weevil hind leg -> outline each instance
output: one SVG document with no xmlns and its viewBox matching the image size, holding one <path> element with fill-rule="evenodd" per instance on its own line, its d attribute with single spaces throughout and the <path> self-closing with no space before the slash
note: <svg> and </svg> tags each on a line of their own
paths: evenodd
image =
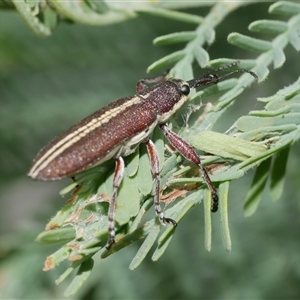
<svg viewBox="0 0 300 300">
<path fill-rule="evenodd" d="M 156 215 L 158 216 L 160 221 L 163 225 L 170 224 L 170 223 L 175 227 L 177 226 L 177 222 L 174 220 L 170 218 L 166 218 L 163 213 L 160 203 L 160 177 L 159 162 L 159 158 L 157 150 L 154 144 L 151 140 L 146 141 L 147 150 L 149 155 L 151 167 L 151 169 L 154 179 L 154 207 Z"/>
<path fill-rule="evenodd" d="M 163 75 L 160 76 L 147 78 L 141 79 L 137 82 L 136 86 L 136 90 L 137 94 L 142 94 L 147 92 L 148 90 L 148 85 L 150 84 L 154 84 L 165 81 L 166 79 L 167 74 L 168 76 L 169 71 L 165 71 Z"/>
<path fill-rule="evenodd" d="M 110 202 L 108 213 L 108 231 L 109 235 L 106 247 L 108 250 L 115 242 L 115 216 L 116 204 L 116 200 L 118 189 L 121 183 L 124 176 L 124 161 L 122 157 L 118 157 L 116 160 L 115 171 L 114 169 L 113 187 L 113 191 L 112 196 Z"/>
<path fill-rule="evenodd" d="M 160 127 L 166 137 L 174 148 L 183 156 L 188 160 L 198 166 L 207 185 L 211 193 L 212 197 L 212 201 L 211 210 L 212 212 L 216 212 L 218 209 L 218 205 L 219 199 L 217 191 L 210 179 L 210 178 L 205 168 L 202 164 L 200 159 L 196 152 L 191 145 L 190 145 L 179 136 L 171 130 L 170 130 L 166 124 L 161 124 Z"/>
</svg>

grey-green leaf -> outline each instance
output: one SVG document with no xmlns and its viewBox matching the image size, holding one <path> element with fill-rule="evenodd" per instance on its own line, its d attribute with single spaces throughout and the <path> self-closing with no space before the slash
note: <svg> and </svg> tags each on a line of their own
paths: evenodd
<svg viewBox="0 0 300 300">
<path fill-rule="evenodd" d="M 276 116 L 272 117 L 266 117 L 248 116 L 244 116 L 238 119 L 236 123 L 238 129 L 242 131 L 246 131 L 253 130 L 259 127 L 260 128 L 271 126 L 277 126 L 293 124 L 299 124 L 300 122 L 300 113 L 288 113 L 290 114 Z"/>
<path fill-rule="evenodd" d="M 144 8 L 140 8 L 136 10 L 138 13 L 142 13 L 156 16 L 166 18 L 172 19 L 178 21 L 190 23 L 195 24 L 201 24 L 203 20 L 203 18 L 199 16 L 182 12 L 155 7 L 146 7 Z"/>
<path fill-rule="evenodd" d="M 294 30 L 290 32 L 289 36 L 289 40 L 291 44 L 295 49 L 297 51 L 299 51 L 300 49 L 300 38 L 299 29 L 295 30 Z"/>
<path fill-rule="evenodd" d="M 153 42 L 156 45 L 167 45 L 172 44 L 183 43 L 188 42 L 194 39 L 197 35 L 194 31 L 186 31 L 184 32 L 177 32 L 169 34 L 155 38 Z"/>
<path fill-rule="evenodd" d="M 66 227 L 64 228 L 54 229 L 41 232 L 36 238 L 35 240 L 40 243 L 43 244 L 50 244 L 63 243 L 68 242 L 75 238 L 75 231 L 73 227 Z"/>
<path fill-rule="evenodd" d="M 247 217 L 252 215 L 256 210 L 262 198 L 262 196 L 267 180 L 269 176 L 271 163 L 271 158 L 268 158 L 268 159 L 261 163 L 256 170 L 251 186 L 247 194 L 246 200 L 244 206 L 244 213 Z"/>
<path fill-rule="evenodd" d="M 205 249 L 210 252 L 211 251 L 212 243 L 212 231 L 211 212 L 211 194 L 209 190 L 207 189 L 204 193 L 204 197 L 203 201 L 204 207 L 204 239 Z"/>
<path fill-rule="evenodd" d="M 193 52 L 195 58 L 200 66 L 203 68 L 207 66 L 209 62 L 209 55 L 207 51 L 205 50 L 200 45 L 196 47 L 195 48 Z"/>
<path fill-rule="evenodd" d="M 193 146 L 198 149 L 212 154 L 221 156 L 225 158 L 231 158 L 240 161 L 242 161 L 250 157 L 256 156 L 266 150 L 266 147 L 260 144 L 243 140 L 238 138 L 215 132 L 209 131 L 203 131 L 195 135 L 190 138 L 190 141 Z"/>
<path fill-rule="evenodd" d="M 290 16 L 298 14 L 300 11 L 300 4 L 298 3 L 287 1 L 278 1 L 270 6 L 269 9 L 269 13 L 271 14 L 275 14 L 286 15 Z"/>
<path fill-rule="evenodd" d="M 174 52 L 158 60 L 150 65 L 147 69 L 147 71 L 148 73 L 153 72 L 160 69 L 167 69 L 172 65 L 180 60 L 186 55 L 185 51 L 181 50 Z"/>
<path fill-rule="evenodd" d="M 289 154 L 290 147 L 287 147 L 275 155 L 272 168 L 271 176 L 270 193 L 273 200 L 278 200 L 281 196 L 283 192 L 284 186 L 286 167 L 287 162 Z"/>
<path fill-rule="evenodd" d="M 137 182 L 138 190 L 145 196 L 150 194 L 152 189 L 153 181 L 150 164 L 149 158 L 147 153 L 145 147 L 144 147 L 140 149 L 140 155 L 139 168 L 136 176 L 137 178 Z"/>
<path fill-rule="evenodd" d="M 133 270 L 139 266 L 146 256 L 155 242 L 160 231 L 161 224 L 155 224 L 141 246 L 130 264 L 129 269 L 132 270 Z"/>
<path fill-rule="evenodd" d="M 21 15 L 24 20 L 34 33 L 40 36 L 47 36 L 51 34 L 51 33 L 50 29 L 41 22 L 38 18 L 31 10 L 31 8 L 29 4 L 23 0 L 12 0 L 16 8 Z"/>
<path fill-rule="evenodd" d="M 244 35 L 237 33 L 232 33 L 228 35 L 228 42 L 231 44 L 243 49 L 256 52 L 265 52 L 271 49 L 272 49 L 272 44 L 268 41 L 263 40 L 254 38 Z"/>
<path fill-rule="evenodd" d="M 87 279 L 90 275 L 93 268 L 94 262 L 92 258 L 89 258 L 89 259 L 85 261 L 81 264 L 77 273 L 75 277 L 72 281 L 70 285 L 68 287 L 65 292 L 65 296 L 68 297 L 72 296 L 73 295 L 80 289 L 83 284 Z"/>
<path fill-rule="evenodd" d="M 288 28 L 288 26 L 286 22 L 275 20 L 257 20 L 259 21 L 255 21 L 248 26 L 249 30 L 255 32 L 265 33 L 274 34 L 279 34 L 285 32 Z"/>
<path fill-rule="evenodd" d="M 283 65 L 286 59 L 285 56 L 284 52 L 281 47 L 277 47 L 273 48 L 273 55 L 274 69 L 279 68 Z"/>
<path fill-rule="evenodd" d="M 125 224 L 129 221 L 131 217 L 135 216 L 138 212 L 140 207 L 140 197 L 139 188 L 141 187 L 140 182 L 141 178 L 133 177 L 129 177 L 125 175 L 123 180 L 122 185 L 119 191 L 117 199 L 117 208 L 116 212 L 115 219 L 120 225 Z M 149 187 L 151 191 L 151 186 L 152 180 Z"/>
<path fill-rule="evenodd" d="M 130 155 L 130 156 L 125 160 L 129 162 L 126 164 L 126 171 L 128 176 L 131 177 L 135 175 L 137 173 L 139 165 L 139 146 L 135 151 L 135 152 Z"/>
<path fill-rule="evenodd" d="M 229 225 L 228 216 L 228 201 L 229 185 L 229 181 L 227 181 L 220 184 L 218 189 L 219 193 L 220 219 L 222 236 L 223 244 L 226 251 L 231 252 L 231 241 Z"/>
</svg>

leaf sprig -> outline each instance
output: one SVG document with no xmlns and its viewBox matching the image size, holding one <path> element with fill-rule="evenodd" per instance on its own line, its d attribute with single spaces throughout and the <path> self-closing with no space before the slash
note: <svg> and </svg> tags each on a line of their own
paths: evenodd
<svg viewBox="0 0 300 300">
<path fill-rule="evenodd" d="M 201 115 L 201 121 L 181 129 L 180 133 L 190 140 L 194 147 L 210 154 L 203 157 L 203 164 L 211 165 L 212 180 L 219 184 L 221 226 L 224 246 L 227 251 L 231 250 L 230 230 L 228 224 L 228 193 L 231 180 L 242 177 L 250 168 L 257 167 L 245 204 L 245 215 L 251 215 L 257 208 L 269 178 L 271 182 L 270 193 L 275 201 L 279 198 L 283 189 L 283 178 L 290 145 L 299 138 L 300 81 L 298 80 L 292 85 L 277 92 L 274 96 L 257 100 L 266 103 L 265 109 L 251 112 L 240 118 L 223 134 L 209 131 L 220 117 L 244 90 L 251 85 L 254 80 L 249 74 L 244 74 L 238 79 L 230 79 L 196 93 L 191 97 L 193 101 L 221 92 L 221 96 L 215 104 Z M 38 236 L 37 240 L 42 243 L 65 243 L 62 247 L 47 258 L 44 270 L 50 270 L 66 259 L 72 264 L 56 282 L 60 283 L 79 267 L 78 272 L 66 293 L 67 297 L 73 295 L 87 278 L 93 267 L 93 255 L 100 252 L 102 259 L 143 238 L 144 240 L 130 265 L 130 269 L 136 269 L 157 242 L 152 259 L 157 260 L 162 256 L 170 242 L 174 233 L 174 227 L 162 228 L 150 209 L 152 202 L 151 190 L 152 178 L 145 149 L 141 149 L 126 159 L 126 174 L 118 198 L 117 220 L 119 225 L 118 230 L 117 243 L 108 251 L 104 248 L 107 236 L 107 209 L 112 183 L 113 169 L 110 162 L 88 171 L 77 178 L 80 190 L 73 184 L 66 188 L 61 194 L 67 194 L 76 189 L 67 205 L 56 214 L 47 225 L 47 230 Z M 185 47 L 151 64 L 147 71 L 152 71 L 172 66 L 171 75 L 189 79 L 193 77 L 192 64 L 196 60 L 200 66 L 216 67 L 232 61 L 231 59 L 219 59 L 209 62 L 209 56 L 203 45 L 214 43 L 215 35 L 214 28 L 233 10 L 240 4 L 217 3 L 205 18 L 154 8 L 138 8 L 135 13 L 149 13 L 197 24 L 195 31 L 173 33 L 154 39 L 155 45 L 164 45 L 172 43 L 186 43 Z M 273 63 L 275 69 L 281 67 L 286 60 L 284 52 L 285 47 L 290 43 L 298 52 L 300 48 L 300 5 L 294 2 L 280 1 L 270 6 L 268 13 L 288 17 L 287 22 L 275 20 L 259 20 L 249 24 L 249 29 L 254 32 L 271 33 L 276 35 L 273 40 L 268 41 L 234 33 L 228 35 L 228 42 L 238 47 L 260 53 L 256 59 L 241 60 L 241 67 L 252 69 L 259 77 L 260 81 L 265 80 L 269 73 L 269 65 Z M 210 196 L 199 175 L 194 176 L 193 166 L 183 164 L 183 159 L 170 149 L 165 154 L 165 146 L 160 131 L 155 131 L 153 139 L 159 152 L 162 164 L 162 183 L 164 187 L 162 198 L 166 204 L 164 213 L 179 222 L 190 209 L 203 200 L 205 217 L 205 248 L 211 250 L 211 214 L 209 210 Z M 63 15 L 74 20 L 74 8 L 79 15 L 83 12 L 76 5 Z M 101 6 L 101 1 L 98 8 L 102 18 L 109 13 L 108 7 Z M 56 10 L 63 11 L 61 2 L 52 0 L 46 3 L 52 3 Z M 131 15 L 115 10 L 116 15 L 126 18 Z M 179 197 L 184 198 L 174 204 L 173 201 Z M 281 171 L 280 176 L 276 171 L 279 167 Z"/>
</svg>

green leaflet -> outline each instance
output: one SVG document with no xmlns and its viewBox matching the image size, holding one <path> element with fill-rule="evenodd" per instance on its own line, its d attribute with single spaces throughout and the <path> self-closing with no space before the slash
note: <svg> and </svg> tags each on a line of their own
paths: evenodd
<svg viewBox="0 0 300 300">
<path fill-rule="evenodd" d="M 140 209 L 138 213 L 134 218 L 128 230 L 128 233 L 132 233 L 133 232 L 137 229 L 140 224 L 143 217 L 147 211 L 151 208 L 152 208 L 153 204 L 153 198 L 151 197 L 145 201 L 140 207 Z"/>
<path fill-rule="evenodd" d="M 138 8 L 137 11 L 139 13 L 143 13 L 160 17 L 162 17 L 179 21 L 194 24 L 201 24 L 203 20 L 203 18 L 199 16 L 182 12 L 164 9 L 153 6 L 152 7 L 148 7 L 142 8 Z"/>
<path fill-rule="evenodd" d="M 218 68 L 224 65 L 230 64 L 236 61 L 237 60 L 232 59 L 224 58 L 220 58 L 212 60 L 209 62 L 209 66 L 214 69 Z M 238 60 L 239 62 L 238 67 L 243 68 L 250 69 L 250 70 L 254 68 L 256 65 L 256 61 L 253 59 L 240 59 Z M 240 79 L 234 79 L 237 81 Z M 219 83 L 217 84 L 219 85 L 223 82 Z M 231 78 L 230 80 L 232 80 Z"/>
<path fill-rule="evenodd" d="M 101 253 L 101 258 L 105 258 L 109 256 L 114 253 L 115 253 L 128 246 L 134 242 L 141 239 L 145 238 L 151 231 L 155 223 L 155 219 L 151 219 L 153 220 L 147 222 L 143 224 L 143 226 L 138 228 L 132 232 L 126 235 L 115 244 L 108 250 L 104 250 L 102 254 Z"/>
<path fill-rule="evenodd" d="M 212 200 L 210 191 L 207 188 L 204 193 L 204 197 L 203 201 L 204 207 L 204 241 L 205 249 L 210 252 L 211 251 L 212 243 L 212 231 L 211 212 L 211 200 Z"/>
<path fill-rule="evenodd" d="M 135 152 L 128 156 L 125 161 L 126 171 L 128 176 L 131 177 L 135 175 L 137 173 L 139 165 L 139 146 L 135 151 Z"/>
<path fill-rule="evenodd" d="M 152 175 L 150 162 L 149 158 L 145 145 L 141 145 L 140 150 L 140 156 L 139 167 L 138 171 L 136 175 L 138 182 L 138 189 L 142 194 L 142 195 L 146 196 L 150 194 L 152 190 L 153 181 L 153 177 Z"/>
<path fill-rule="evenodd" d="M 72 296 L 73 295 L 80 289 L 83 284 L 87 279 L 90 275 L 93 268 L 94 262 L 92 258 L 89 258 L 81 264 L 77 273 L 75 277 L 72 281 L 70 285 L 68 287 L 65 292 L 65 296 L 68 297 Z"/>
<path fill-rule="evenodd" d="M 147 68 L 147 71 L 148 73 L 153 72 L 159 69 L 168 69 L 170 66 L 179 61 L 186 55 L 184 51 L 183 50 L 179 50 L 158 60 L 152 64 Z"/>
<path fill-rule="evenodd" d="M 127 20 L 136 16 L 136 15 L 133 11 L 125 10 L 126 9 L 120 10 L 114 10 L 112 9 L 100 14 L 93 10 L 84 2 L 65 1 L 55 0 L 51 0 L 51 4 L 55 7 L 55 9 L 70 19 L 77 22 L 89 25 L 107 25 Z"/>
<path fill-rule="evenodd" d="M 274 67 L 275 69 L 281 67 L 285 62 L 286 58 L 284 52 L 281 48 L 277 47 L 279 48 L 274 48 L 273 51 L 273 59 Z"/>
<path fill-rule="evenodd" d="M 261 128 L 269 126 L 279 126 L 292 124 L 296 124 L 296 125 L 300 123 L 300 113 L 290 113 L 283 116 L 284 115 L 276 116 L 275 116 L 271 118 L 266 117 L 250 116 L 244 116 L 238 119 L 236 123 L 238 129 L 242 131 L 246 131 L 253 130 L 257 128 Z"/>
<path fill-rule="evenodd" d="M 49 28 L 41 22 L 40 21 L 36 16 L 31 7 L 29 3 L 28 3 L 24 0 L 12 0 L 16 8 L 21 15 L 24 20 L 30 28 L 34 33 L 40 36 L 47 36 L 51 34 L 51 32 Z M 38 3 L 34 3 L 34 5 L 38 6 Z"/>
<path fill-rule="evenodd" d="M 67 246 L 63 246 L 55 252 L 49 256 L 47 257 L 43 271 L 47 271 L 52 269 L 59 265 L 62 261 L 66 260 L 70 255 L 71 251 Z"/>
<path fill-rule="evenodd" d="M 278 200 L 281 196 L 283 192 L 285 179 L 286 168 L 290 147 L 287 147 L 283 149 L 283 150 L 276 154 L 273 160 L 272 172 L 271 173 L 270 193 L 273 200 Z"/>
<path fill-rule="evenodd" d="M 274 14 L 284 15 L 288 15 L 291 16 L 299 13 L 300 11 L 300 5 L 297 3 L 289 1 L 278 1 L 270 6 L 269 9 L 269 13 Z"/>
<path fill-rule="evenodd" d="M 288 28 L 286 22 L 275 20 L 259 20 L 250 24 L 248 28 L 252 31 L 255 32 L 268 33 L 275 34 L 279 34 L 285 32 Z"/>
<path fill-rule="evenodd" d="M 228 215 L 228 201 L 229 185 L 229 181 L 227 181 L 220 184 L 218 189 L 219 193 L 219 199 L 220 215 L 220 219 L 222 236 L 223 244 L 226 251 L 231 252 L 231 242 L 229 226 Z"/>
<path fill-rule="evenodd" d="M 204 48 L 200 46 L 197 47 L 196 46 L 193 52 L 194 56 L 197 61 L 198 64 L 203 68 L 207 66 L 209 62 L 209 55 L 206 50 L 202 49 Z"/>
<path fill-rule="evenodd" d="M 250 188 L 247 194 L 246 200 L 244 206 L 244 212 L 245 216 L 251 216 L 256 210 L 262 198 L 262 195 L 269 175 L 269 171 L 271 164 L 271 158 L 269 158 L 261 163 L 257 168 Z"/>
<path fill-rule="evenodd" d="M 191 40 L 192 40 L 197 36 L 195 32 L 193 31 L 187 31 L 183 32 L 177 32 L 162 36 L 155 38 L 153 42 L 156 45 L 164 45 L 181 43 L 188 42 Z"/>
<path fill-rule="evenodd" d="M 132 270 L 133 270 L 139 266 L 142 262 L 148 253 L 155 242 L 160 231 L 160 224 L 154 224 L 154 225 L 146 238 L 141 246 L 130 264 L 129 269 Z"/>
<path fill-rule="evenodd" d="M 50 244 L 63 243 L 68 242 L 75 238 L 75 232 L 74 228 L 70 227 L 65 227 L 67 228 L 62 228 L 45 231 L 41 232 L 36 238 L 35 240 L 40 243 L 43 244 Z"/>
<path fill-rule="evenodd" d="M 87 0 L 87 2 L 91 7 L 94 11 L 101 13 L 106 13 L 109 9 L 109 7 L 107 3 L 103 0 L 99 0 L 95 1 L 91 0 Z"/>
<path fill-rule="evenodd" d="M 190 138 L 191 143 L 194 147 L 207 153 L 209 153 L 227 158 L 236 159 L 234 160 L 242 161 L 248 158 L 257 156 L 263 152 L 268 148 L 260 144 L 253 142 L 246 141 L 241 139 L 211 131 L 203 131 Z"/>
<path fill-rule="evenodd" d="M 121 225 L 125 224 L 129 221 L 131 217 L 135 216 L 138 212 L 140 207 L 140 194 L 138 188 L 140 184 L 140 178 L 135 177 L 131 178 L 125 175 L 122 182 L 121 187 L 117 195 L 117 207 L 116 211 L 115 220 Z"/>
<path fill-rule="evenodd" d="M 228 42 L 233 45 L 234 45 L 240 48 L 256 52 L 265 52 L 271 49 L 272 49 L 272 44 L 268 41 L 263 40 L 251 37 L 237 33 L 232 33 L 228 35 Z"/>
<path fill-rule="evenodd" d="M 172 229 L 172 232 L 168 232 L 168 235 L 164 235 L 164 239 L 159 242 L 159 244 L 156 249 L 151 258 L 154 261 L 156 261 L 163 255 L 170 243 L 174 233 L 174 229 Z"/>
<path fill-rule="evenodd" d="M 202 197 L 201 193 L 204 191 L 200 190 L 191 194 L 174 205 L 174 206 L 169 209 L 165 210 L 165 215 L 172 218 L 173 219 L 178 223 L 195 204 L 201 202 L 202 198 Z M 155 261 L 159 259 L 163 254 L 166 250 L 176 230 L 172 225 L 168 225 L 163 233 L 159 238 L 158 241 L 158 245 L 152 256 L 152 260 Z"/>
</svg>

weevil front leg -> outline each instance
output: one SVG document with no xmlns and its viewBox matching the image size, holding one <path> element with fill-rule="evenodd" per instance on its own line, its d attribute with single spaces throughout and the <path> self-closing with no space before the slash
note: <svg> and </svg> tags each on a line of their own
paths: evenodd
<svg viewBox="0 0 300 300">
<path fill-rule="evenodd" d="M 160 175 L 159 158 L 157 150 L 154 144 L 150 139 L 146 143 L 147 148 L 150 160 L 151 168 L 154 179 L 154 207 L 156 214 L 163 225 L 165 225 L 171 223 L 175 228 L 177 225 L 176 221 L 170 218 L 166 218 L 163 213 L 160 203 Z"/>
<path fill-rule="evenodd" d="M 188 160 L 193 163 L 197 165 L 200 169 L 203 177 L 211 193 L 212 197 L 212 202 L 211 211 L 215 213 L 218 209 L 218 203 L 219 199 L 218 196 L 217 191 L 212 183 L 208 174 L 204 166 L 203 166 L 199 157 L 191 145 L 190 145 L 179 136 L 177 134 L 170 130 L 166 124 L 161 124 L 160 127 L 162 130 L 164 134 L 174 148 L 178 150 L 178 152 Z"/>
<path fill-rule="evenodd" d="M 108 213 L 108 228 L 109 236 L 106 247 L 108 250 L 115 242 L 115 220 L 116 200 L 118 189 L 121 183 L 124 176 L 124 161 L 122 157 L 117 157 L 116 162 L 113 181 L 113 188 L 112 199 L 111 197 Z"/>
<path fill-rule="evenodd" d="M 148 88 L 148 84 L 153 84 L 165 81 L 168 73 L 168 71 L 162 75 L 157 77 L 153 77 L 142 79 L 139 80 L 136 85 L 136 90 L 137 94 L 142 94 L 147 92 Z"/>
</svg>

